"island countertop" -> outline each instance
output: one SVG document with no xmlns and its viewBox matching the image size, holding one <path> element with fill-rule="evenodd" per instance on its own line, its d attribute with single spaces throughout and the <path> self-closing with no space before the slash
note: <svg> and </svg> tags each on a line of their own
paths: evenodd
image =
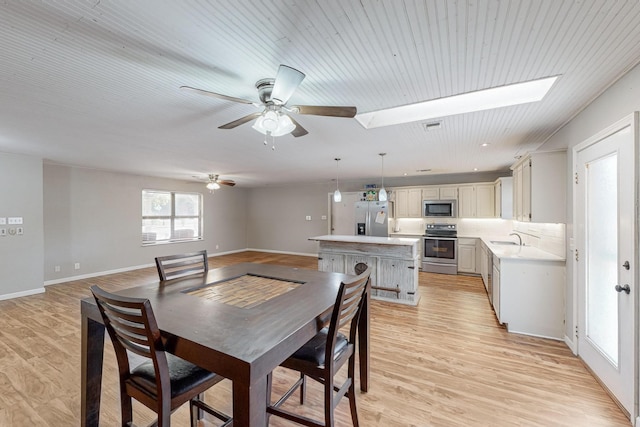
<svg viewBox="0 0 640 427">
<path fill-rule="evenodd" d="M 352 235 L 324 235 L 320 236 L 310 237 L 309 240 L 329 242 L 354 243 L 359 243 L 404 246 L 412 246 L 418 243 L 419 239 L 415 238 L 385 237 Z"/>
</svg>

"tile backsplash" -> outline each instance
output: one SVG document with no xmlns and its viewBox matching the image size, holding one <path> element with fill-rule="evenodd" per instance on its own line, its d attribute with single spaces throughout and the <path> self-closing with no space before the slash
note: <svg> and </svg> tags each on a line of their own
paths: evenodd
<svg viewBox="0 0 640 427">
<path fill-rule="evenodd" d="M 565 224 L 545 223 L 530 223 L 513 221 L 513 231 L 521 234 L 524 243 L 545 251 L 565 258 L 566 256 Z"/>
</svg>

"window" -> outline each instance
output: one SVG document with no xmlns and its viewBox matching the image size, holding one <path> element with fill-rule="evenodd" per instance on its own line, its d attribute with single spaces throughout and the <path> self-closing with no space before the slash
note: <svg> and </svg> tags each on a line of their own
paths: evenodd
<svg viewBox="0 0 640 427">
<path fill-rule="evenodd" d="M 182 193 L 166 191 L 148 190 L 142 190 L 142 241 L 143 245 L 172 242 L 202 240 L 202 193 Z"/>
</svg>

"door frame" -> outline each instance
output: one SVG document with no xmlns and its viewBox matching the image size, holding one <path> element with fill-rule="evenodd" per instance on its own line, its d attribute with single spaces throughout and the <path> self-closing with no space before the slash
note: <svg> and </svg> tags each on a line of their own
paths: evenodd
<svg viewBox="0 0 640 427">
<path fill-rule="evenodd" d="M 640 335 L 639 320 L 640 294 L 639 235 L 640 231 L 639 224 L 639 168 L 640 160 L 638 128 L 639 120 L 639 112 L 636 111 L 593 135 L 593 136 L 574 146 L 572 150 L 572 175 L 570 179 L 570 184 L 573 189 L 572 207 L 573 236 L 577 244 L 577 192 L 575 186 L 575 181 L 578 171 L 578 153 L 602 140 L 625 127 L 630 127 L 634 144 L 633 169 L 633 180 L 634 208 L 633 219 L 634 223 L 633 250 L 632 262 L 635 266 L 633 279 L 635 283 L 633 299 L 633 353 L 632 357 L 633 377 L 633 406 L 631 410 L 630 419 L 634 426 L 640 426 L 640 413 L 639 409 L 640 403 L 639 385 L 640 361 L 639 353 Z M 577 329 L 580 324 L 578 291 L 580 285 L 578 281 L 578 265 L 574 261 L 572 270 L 573 276 L 573 323 L 575 327 L 575 339 L 572 348 L 575 354 L 580 355 L 580 343 L 578 339 Z M 576 249 L 575 247 L 570 259 L 575 259 Z M 587 254 L 579 254 L 584 257 Z"/>
</svg>

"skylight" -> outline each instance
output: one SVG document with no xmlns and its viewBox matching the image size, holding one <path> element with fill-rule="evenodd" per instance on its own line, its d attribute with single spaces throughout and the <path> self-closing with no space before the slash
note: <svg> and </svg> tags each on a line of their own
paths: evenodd
<svg viewBox="0 0 640 427">
<path fill-rule="evenodd" d="M 436 118 L 503 107 L 540 101 L 546 95 L 558 76 L 546 78 L 465 93 L 448 97 L 425 101 L 356 115 L 355 118 L 367 129 Z"/>
</svg>

